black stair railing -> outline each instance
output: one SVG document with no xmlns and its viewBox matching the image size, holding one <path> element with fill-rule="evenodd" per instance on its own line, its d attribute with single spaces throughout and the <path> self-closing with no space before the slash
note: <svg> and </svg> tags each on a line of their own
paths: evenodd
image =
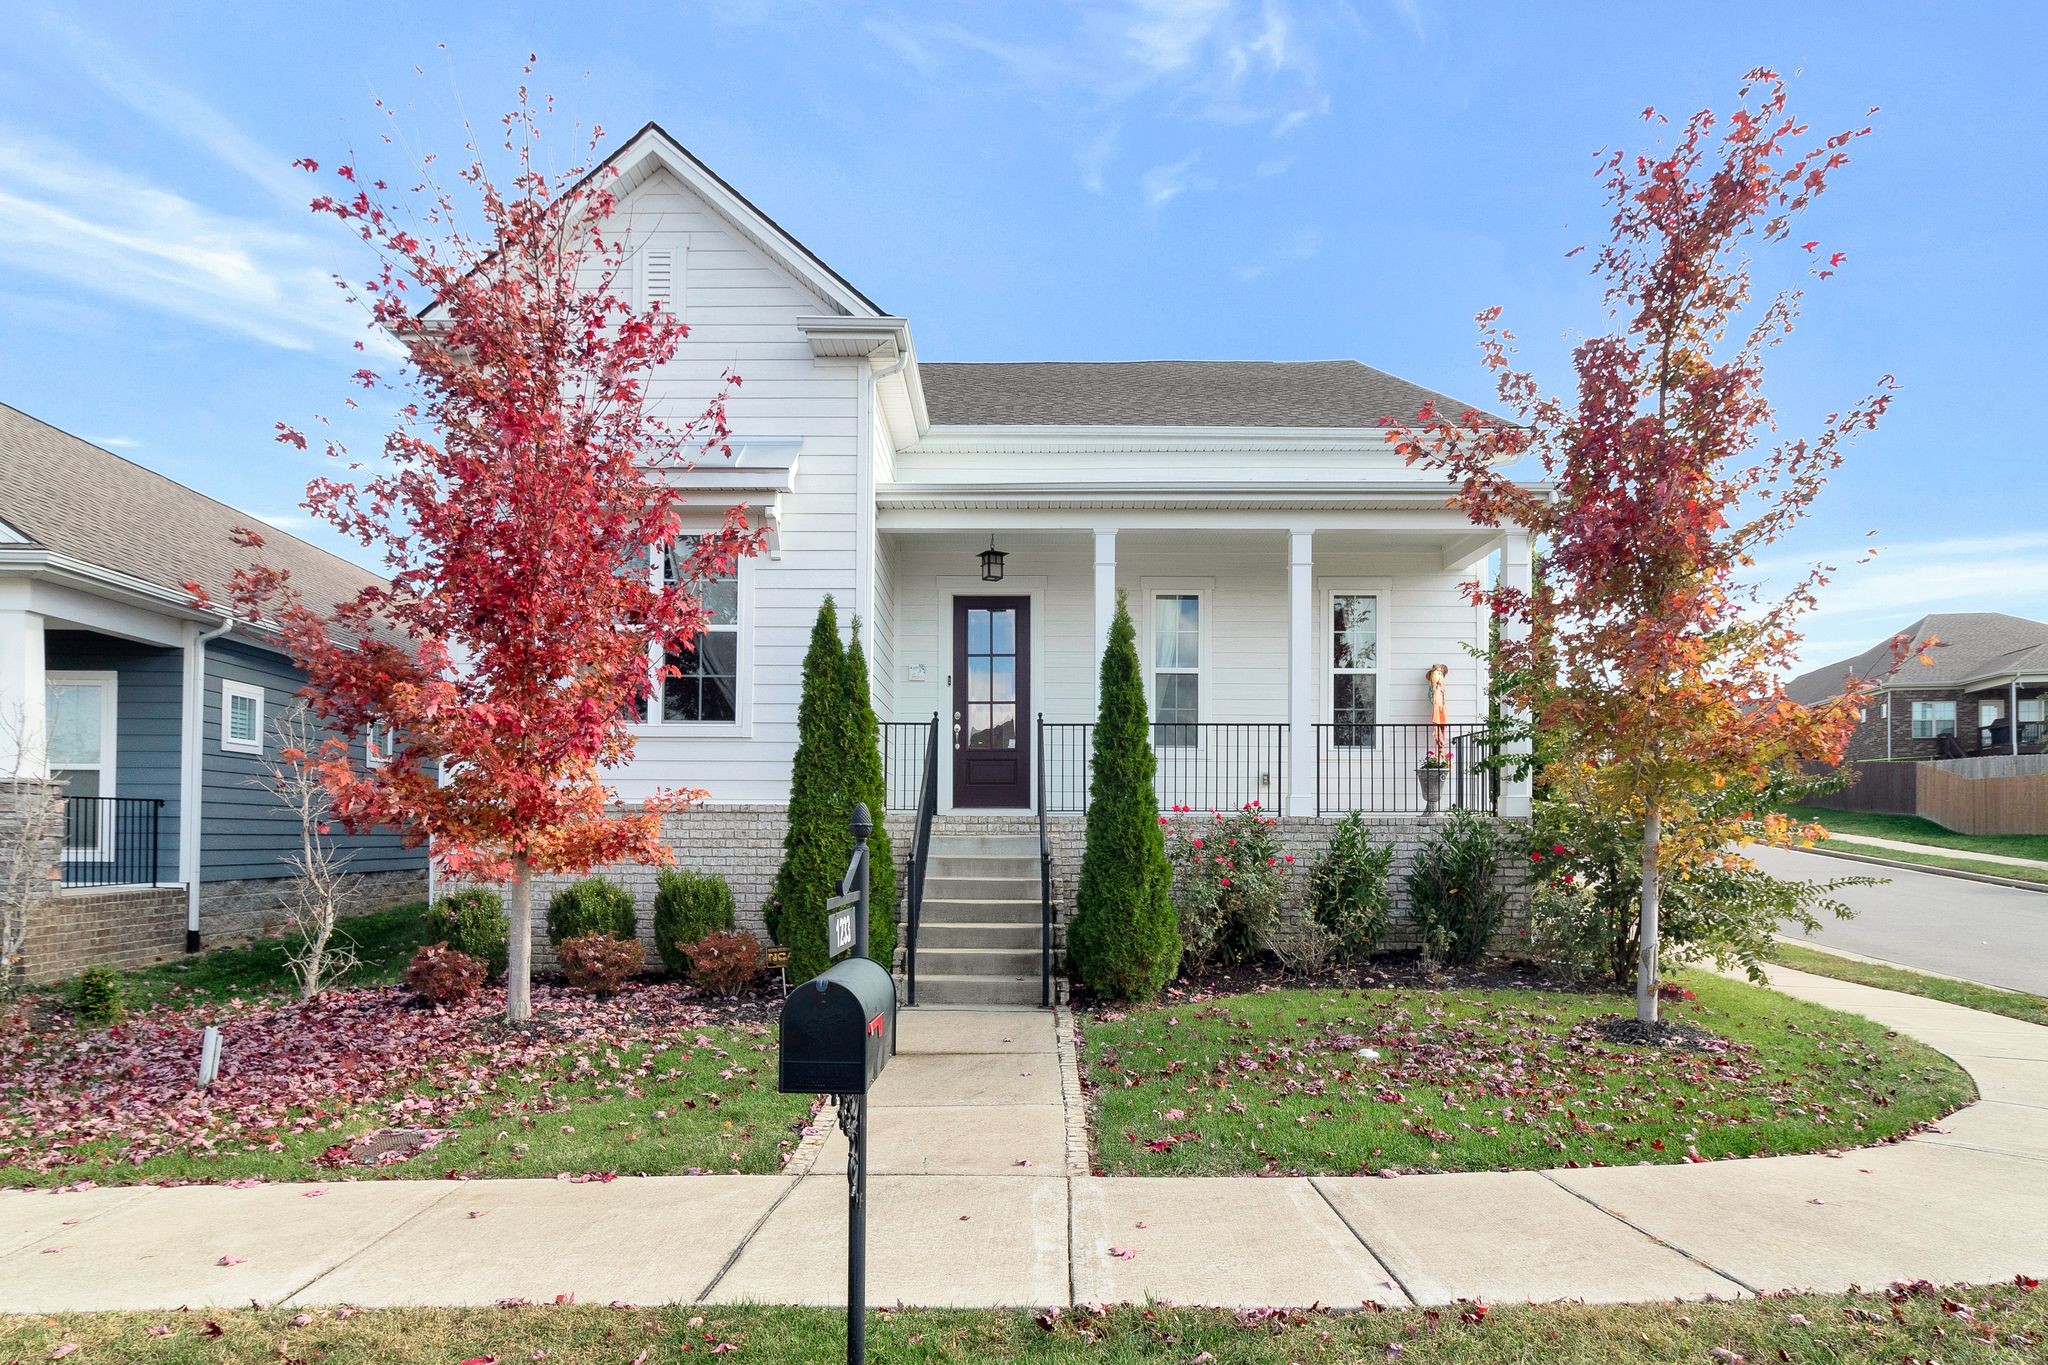
<svg viewBox="0 0 2048 1365">
<path fill-rule="evenodd" d="M 1037 807 L 1041 894 L 1041 1008 L 1051 1008 L 1053 1004 L 1052 969 L 1052 947 L 1054 924 L 1052 885 L 1054 861 L 1049 837 L 1047 771 L 1045 740 L 1046 726 L 1041 712 L 1036 718 L 1038 743 L 1035 751 L 1038 756 Z"/>
<path fill-rule="evenodd" d="M 920 727 L 925 730 L 924 752 L 914 835 L 907 865 L 908 890 L 906 916 L 907 939 L 905 965 L 906 1004 L 914 1007 L 917 1002 L 917 959 L 922 905 L 938 791 L 939 716 L 936 712 Z"/>
</svg>

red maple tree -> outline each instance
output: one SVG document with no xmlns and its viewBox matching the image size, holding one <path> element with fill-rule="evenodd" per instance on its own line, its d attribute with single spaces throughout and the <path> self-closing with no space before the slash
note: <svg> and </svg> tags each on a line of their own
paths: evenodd
<svg viewBox="0 0 2048 1365">
<path fill-rule="evenodd" d="M 285 574 L 258 564 L 234 585 L 239 608 L 271 620 L 310 681 L 305 693 L 324 722 L 346 734 L 380 726 L 390 757 L 376 767 L 330 752 L 319 761 L 338 818 L 351 828 L 394 825 L 454 875 L 511 883 L 507 1019 L 529 1019 L 533 876 L 584 872 L 607 862 L 667 863 L 659 817 L 702 793 L 669 790 L 624 811 L 603 773 L 632 753 L 631 722 L 656 689 L 654 661 L 693 642 L 709 621 L 696 586 L 758 547 L 743 506 L 726 511 L 717 530 L 696 538 L 670 577 L 656 569 L 680 533 L 670 475 L 709 451 L 728 452 L 723 392 L 692 420 L 671 425 L 651 411 L 647 376 L 674 355 L 688 328 L 658 303 L 636 309 L 620 286 L 634 247 L 617 226 L 611 168 L 544 173 L 537 158 L 544 123 L 524 87 L 492 155 L 472 131 L 456 194 L 429 174 L 400 194 L 345 163 L 333 169 L 341 187 L 311 208 L 348 226 L 375 252 L 376 268 L 350 292 L 405 355 L 398 374 L 356 370 L 356 385 L 401 391 L 400 422 L 383 440 L 381 465 L 365 471 L 332 436 L 325 448 L 346 470 L 310 483 L 306 508 L 380 555 L 390 581 L 328 608 L 305 600 Z M 302 431 L 279 422 L 276 439 L 305 449 Z M 593 130 L 578 156 L 593 161 L 600 132 Z M 482 230 L 462 228 L 464 199 Z M 512 167 L 502 182 L 493 177 L 493 158 Z"/>
<path fill-rule="evenodd" d="M 1505 585 L 1474 591 L 1506 624 L 1498 656 L 1510 701 L 1529 715 L 1554 755 L 1544 772 L 1551 790 L 1642 826 L 1638 1018 L 1657 1020 L 1659 877 L 1729 852 L 1745 829 L 1781 843 L 1807 834 L 1782 817 L 1740 822 L 1704 813 L 1702 796 L 1738 783 L 1757 785 L 1801 760 L 1838 761 L 1868 698 L 1872 679 L 1845 678 L 1840 696 L 1813 707 L 1791 702 L 1780 686 L 1800 643 L 1799 623 L 1833 570 L 1818 563 L 1785 593 L 1767 598 L 1751 574 L 1759 551 L 1782 538 L 1808 511 L 1856 432 L 1874 427 L 1892 399 L 1890 376 L 1807 438 L 1780 438 L 1763 385 L 1765 355 L 1791 332 L 1803 291 L 1753 298 L 1750 258 L 1765 251 L 1803 250 L 1820 280 L 1839 270 L 1845 255 L 1792 240 L 1791 231 L 1869 127 L 1817 138 L 1789 112 L 1782 79 L 1762 68 L 1750 73 L 1726 119 L 1705 110 L 1684 121 L 1669 149 L 1606 156 L 1601 171 L 1614 218 L 1592 268 L 1604 284 L 1610 326 L 1575 348 L 1576 401 L 1549 395 L 1513 363 L 1513 338 L 1494 307 L 1481 314 L 1482 352 L 1516 425 L 1424 409 L 1413 423 L 1391 423 L 1397 450 L 1454 480 L 1457 502 L 1480 524 L 1525 526 L 1542 544 L 1543 572 L 1529 592 Z M 1550 489 L 1517 484 L 1508 465 L 1533 454 Z M 1894 644 L 1894 665 L 1911 651 L 1903 639 Z"/>
</svg>

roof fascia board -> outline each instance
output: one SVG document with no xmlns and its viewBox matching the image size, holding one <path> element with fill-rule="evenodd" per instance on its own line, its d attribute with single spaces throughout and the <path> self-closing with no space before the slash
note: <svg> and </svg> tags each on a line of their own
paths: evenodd
<svg viewBox="0 0 2048 1365">
<path fill-rule="evenodd" d="M 884 317 L 883 311 L 794 237 L 710 169 L 656 123 L 650 122 L 605 163 L 614 166 L 621 177 L 639 172 L 651 158 L 667 169 L 747 238 L 781 264 L 823 302 L 855 317 Z"/>
</svg>

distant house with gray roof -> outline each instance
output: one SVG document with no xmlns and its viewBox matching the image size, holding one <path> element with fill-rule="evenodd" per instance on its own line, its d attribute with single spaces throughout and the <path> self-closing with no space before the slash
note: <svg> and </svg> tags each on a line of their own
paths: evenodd
<svg viewBox="0 0 2048 1365">
<path fill-rule="evenodd" d="M 286 855 L 299 845 L 299 825 L 258 782 L 278 755 L 274 723 L 306 681 L 272 636 L 216 606 L 201 605 L 187 583 L 225 603 L 234 572 L 251 558 L 231 537 L 255 518 L 0 403 L 0 778 L 49 778 L 67 798 L 54 894 L 31 918 L 26 970 L 43 980 L 95 963 L 129 966 L 211 942 L 245 938 L 278 923 Z M 324 605 L 353 597 L 376 576 L 285 532 L 265 528 L 265 562 L 288 571 L 309 600 Z M 426 856 L 387 831 L 337 839 L 379 899 L 409 898 L 424 891 Z M 357 758 L 370 762 L 369 736 L 351 736 Z"/>
<path fill-rule="evenodd" d="M 1839 695 L 1849 677 L 1882 678 L 1874 703 L 1853 736 L 1846 757 L 1853 759 L 1927 759 L 1981 754 L 2038 753 L 2048 749 L 2048 623 L 2001 613 L 1929 613 L 1856 656 L 1799 674 L 1785 686 L 1789 698 L 1808 705 Z M 1912 657 L 1891 673 L 1892 638 L 1916 642 L 1932 637 L 1941 643 L 1928 651 L 1929 664 Z"/>
</svg>

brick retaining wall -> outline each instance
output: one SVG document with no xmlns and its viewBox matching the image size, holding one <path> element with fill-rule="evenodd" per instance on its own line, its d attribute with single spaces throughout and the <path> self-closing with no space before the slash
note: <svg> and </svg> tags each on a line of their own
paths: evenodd
<svg viewBox="0 0 2048 1365">
<path fill-rule="evenodd" d="M 183 954 L 187 913 L 183 886 L 65 890 L 39 901 L 31 911 L 25 952 L 27 981 L 45 983 L 73 976 L 88 966 L 102 965 L 126 971 Z"/>
<path fill-rule="evenodd" d="M 210 948 L 253 940 L 279 932 L 286 920 L 283 897 L 289 878 L 255 878 L 204 883 L 201 890 L 200 923 L 204 947 Z M 356 874 L 357 896 L 355 914 L 426 898 L 426 873 L 424 867 L 416 870 L 401 870 Z"/>
</svg>

